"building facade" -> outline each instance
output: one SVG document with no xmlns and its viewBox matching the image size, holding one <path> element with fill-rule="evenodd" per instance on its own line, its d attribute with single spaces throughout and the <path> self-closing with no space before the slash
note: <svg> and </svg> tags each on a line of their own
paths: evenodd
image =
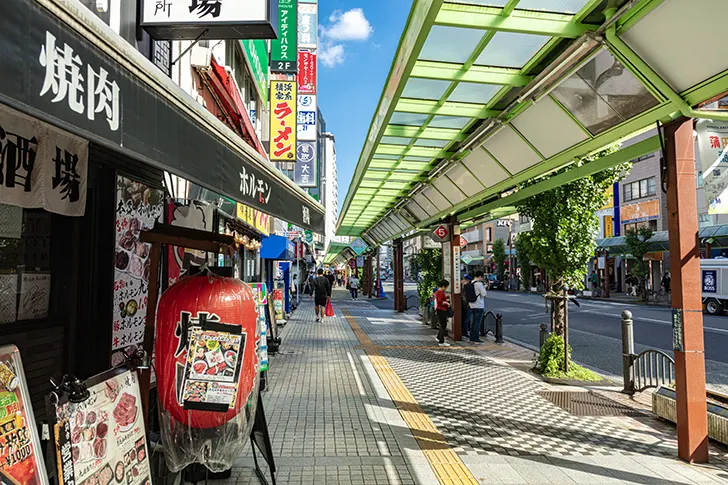
<svg viewBox="0 0 728 485">
<path fill-rule="evenodd" d="M 335 142 L 335 138 L 333 134 L 325 131 L 322 135 L 322 149 L 323 153 L 322 160 L 323 176 L 321 177 L 322 199 L 321 201 L 326 210 L 324 241 L 325 247 L 328 247 L 330 243 L 335 241 L 335 236 L 336 226 L 338 219 L 338 177 L 337 160 Z"/>
</svg>

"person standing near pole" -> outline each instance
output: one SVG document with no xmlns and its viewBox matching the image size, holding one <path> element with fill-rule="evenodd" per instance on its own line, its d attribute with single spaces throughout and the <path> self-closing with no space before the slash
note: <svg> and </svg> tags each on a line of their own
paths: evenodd
<svg viewBox="0 0 728 485">
<path fill-rule="evenodd" d="M 438 288 L 435 294 L 435 306 L 436 314 L 438 319 L 439 327 L 437 338 L 440 347 L 448 347 L 452 345 L 444 341 L 447 334 L 447 326 L 450 310 L 450 305 L 449 298 L 446 291 L 450 284 L 447 280 L 443 279 L 438 284 Z"/>
<path fill-rule="evenodd" d="M 332 291 L 329 278 L 325 277 L 324 274 L 323 269 L 318 269 L 318 276 L 315 278 L 313 288 L 315 308 L 316 322 L 323 321 L 324 317 L 325 308 Z"/>
<path fill-rule="evenodd" d="M 476 297 L 472 283 L 473 277 L 465 273 L 462 279 L 461 287 L 463 297 L 461 298 L 462 306 L 462 337 L 469 337 L 469 335 L 471 324 L 471 317 L 470 302 L 475 301 Z"/>
<path fill-rule="evenodd" d="M 481 325 L 484 313 L 485 304 L 485 300 L 487 293 L 483 281 L 484 272 L 480 271 L 476 271 L 474 275 L 475 277 L 472 283 L 476 301 L 469 303 L 472 321 L 470 331 L 470 342 L 483 342 L 480 338 Z"/>
</svg>

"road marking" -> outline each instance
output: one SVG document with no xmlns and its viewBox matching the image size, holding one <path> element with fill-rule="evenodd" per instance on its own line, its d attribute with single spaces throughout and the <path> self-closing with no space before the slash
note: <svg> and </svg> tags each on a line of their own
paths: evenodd
<svg viewBox="0 0 728 485">
<path fill-rule="evenodd" d="M 350 362 L 350 366 L 351 366 L 357 387 L 360 395 L 365 397 L 366 393 L 359 375 L 358 369 L 356 368 L 354 360 L 350 352 L 347 352 L 347 356 Z"/>
<path fill-rule="evenodd" d="M 412 432 L 433 471 L 442 485 L 479 485 L 478 481 L 463 462 L 459 456 L 454 452 L 428 415 L 421 407 L 399 377 L 349 311 L 345 307 L 342 312 L 362 347 L 368 355 L 370 361 L 394 403 L 395 402 L 400 414 Z"/>
</svg>

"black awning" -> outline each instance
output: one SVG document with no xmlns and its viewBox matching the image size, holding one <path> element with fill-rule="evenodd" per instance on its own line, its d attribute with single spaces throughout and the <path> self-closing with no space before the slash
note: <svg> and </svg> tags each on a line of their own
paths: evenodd
<svg viewBox="0 0 728 485">
<path fill-rule="evenodd" d="M 79 8 L 73 13 L 79 30 L 75 30 L 32 0 L 1 0 L 0 5 L 0 55 L 3 71 L 0 81 L 0 102 L 159 169 L 165 170 L 266 213 L 320 233 L 324 232 L 324 209 L 287 179 L 253 149 L 168 79 L 164 78 L 155 66 L 89 12 Z M 70 50 L 72 62 L 66 67 L 64 54 Z M 118 61 L 106 52 L 113 52 Z"/>
</svg>

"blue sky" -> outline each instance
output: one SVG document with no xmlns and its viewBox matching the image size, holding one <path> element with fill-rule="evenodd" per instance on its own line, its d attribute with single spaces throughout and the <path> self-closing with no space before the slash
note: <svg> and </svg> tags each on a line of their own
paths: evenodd
<svg viewBox="0 0 728 485">
<path fill-rule="evenodd" d="M 367 3 L 349 0 L 319 0 L 319 21 L 320 27 L 318 75 L 318 102 L 326 123 L 327 130 L 335 135 L 337 155 L 339 194 L 339 208 L 343 204 L 365 139 L 412 3 L 405 0 L 371 0 Z"/>
</svg>

